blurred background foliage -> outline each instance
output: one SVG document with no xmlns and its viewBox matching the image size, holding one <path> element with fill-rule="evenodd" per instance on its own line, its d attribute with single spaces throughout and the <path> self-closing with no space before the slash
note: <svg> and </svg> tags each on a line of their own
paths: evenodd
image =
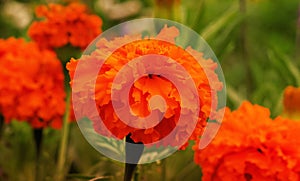
<svg viewBox="0 0 300 181">
<path fill-rule="evenodd" d="M 177 21 L 191 28 L 202 36 L 212 48 L 219 60 L 225 76 L 227 87 L 227 105 L 231 108 L 237 108 L 243 100 L 247 99 L 254 103 L 270 108 L 273 117 L 282 112 L 281 102 L 283 89 L 288 85 L 300 86 L 300 75 L 299 70 L 300 62 L 300 0 L 228 0 L 224 1 L 216 0 L 189 0 L 185 1 L 175 0 L 83 0 L 79 2 L 86 4 L 92 13 L 98 14 L 103 20 L 103 31 L 119 23 L 132 19 L 144 17 L 154 17 L 165 18 Z M 0 135 L 0 180 L 34 180 L 34 152 L 31 131 L 27 123 L 13 122 L 9 125 L 5 125 Z M 72 124 L 66 161 L 67 180 L 122 180 L 124 165 L 111 160 L 102 156 L 87 143 L 78 129 L 77 124 Z M 136 176 L 140 180 L 201 180 L 201 169 L 193 163 L 193 153 L 191 146 L 185 151 L 179 151 L 166 159 L 156 163 L 139 166 Z M 28 26 L 34 19 L 34 8 L 38 5 L 52 2 L 66 4 L 72 0 L 51 1 L 39 0 L 0 0 L 0 38 L 7 38 L 11 36 L 28 38 L 27 33 Z M 44 139 L 42 155 L 40 162 L 42 175 L 45 175 L 44 180 L 52 180 L 55 173 L 55 161 L 57 157 L 58 143 L 61 136 L 61 131 L 47 129 L 44 133 Z"/>
</svg>

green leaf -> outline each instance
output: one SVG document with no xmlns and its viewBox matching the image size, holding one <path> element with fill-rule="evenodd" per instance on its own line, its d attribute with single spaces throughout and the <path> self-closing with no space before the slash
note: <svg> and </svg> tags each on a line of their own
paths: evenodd
<svg viewBox="0 0 300 181">
<path fill-rule="evenodd" d="M 112 176 L 89 176 L 78 174 L 71 174 L 67 175 L 67 178 L 70 179 L 79 179 L 92 181 L 105 180 L 111 180 L 112 178 Z"/>
<path fill-rule="evenodd" d="M 217 17 L 215 21 L 214 21 L 210 24 L 201 32 L 201 36 L 205 39 L 209 39 L 214 37 L 213 36 L 225 27 L 226 23 L 228 23 L 236 14 L 237 16 L 238 10 L 238 6 L 235 4 L 233 4 L 225 13 L 218 17 Z"/>
<path fill-rule="evenodd" d="M 295 84 L 296 86 L 300 86 L 300 73 L 298 68 L 297 67 L 288 56 L 274 47 L 275 48 L 270 49 L 268 52 L 269 57 L 272 62 L 276 66 L 278 71 L 284 73 L 282 74 L 286 73 L 285 77 L 289 78 L 287 77 L 291 76 L 293 79 L 294 77 Z M 287 76 L 288 74 L 289 76 Z"/>
</svg>

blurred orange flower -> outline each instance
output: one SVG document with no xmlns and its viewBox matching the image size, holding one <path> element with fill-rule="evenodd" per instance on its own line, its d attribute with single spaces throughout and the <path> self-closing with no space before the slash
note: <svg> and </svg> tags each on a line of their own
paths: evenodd
<svg viewBox="0 0 300 181">
<path fill-rule="evenodd" d="M 65 109 L 64 77 L 61 64 L 54 52 L 47 50 L 42 50 L 33 42 L 26 42 L 22 39 L 9 38 L 8 40 L 0 39 L 0 65 L 1 69 L 0 74 L 0 112 L 4 117 L 7 123 L 14 119 L 22 121 L 27 121 L 33 128 L 40 128 L 49 126 L 55 128 L 60 128 L 62 124 L 62 119 Z"/>
<path fill-rule="evenodd" d="M 200 165 L 202 169 L 203 177 L 203 181 L 212 180 L 222 180 L 226 181 L 237 180 L 300 180 L 300 150 L 299 148 L 300 142 L 299 138 L 300 134 L 300 122 L 297 122 L 279 117 L 273 120 L 270 117 L 270 112 L 268 109 L 258 105 L 253 105 L 248 102 L 244 102 L 238 109 L 232 112 L 227 108 L 222 125 L 215 139 L 203 150 L 199 150 L 197 145 L 194 146 L 195 154 L 194 158 L 196 163 Z"/>
<path fill-rule="evenodd" d="M 63 6 L 58 4 L 41 5 L 36 8 L 36 14 L 40 21 L 33 22 L 29 28 L 28 33 L 30 37 L 38 43 L 41 47 L 48 48 L 55 48 L 64 46 L 70 44 L 75 47 L 79 47 L 83 49 L 87 47 L 87 46 L 95 37 L 101 33 L 102 20 L 98 16 L 87 14 L 87 6 L 77 3 L 72 3 L 67 6 Z"/>
<path fill-rule="evenodd" d="M 109 41 L 105 39 L 100 39 L 97 43 L 97 49 L 89 55 L 82 57 L 79 61 L 91 61 L 95 59 L 100 62 L 106 60 L 99 72 L 95 89 L 95 97 L 100 115 L 105 125 L 117 138 L 122 139 L 129 134 L 135 142 L 141 142 L 145 144 L 156 142 L 167 136 L 174 128 L 177 124 L 180 114 L 181 108 L 180 97 L 177 89 L 174 84 L 162 76 L 158 75 L 150 75 L 142 77 L 134 82 L 130 90 L 129 100 L 129 104 L 133 112 L 140 117 L 144 117 L 150 114 L 148 102 L 152 96 L 159 95 L 163 97 L 167 106 L 166 112 L 160 123 L 153 127 L 145 129 L 134 128 L 126 124 L 118 118 L 113 108 L 111 97 L 112 82 L 117 74 L 125 64 L 138 57 L 151 54 L 160 55 L 171 58 L 184 67 L 192 77 L 199 95 L 199 115 L 197 124 L 195 129 L 191 128 L 193 133 L 189 138 L 194 140 L 201 134 L 205 126 L 211 111 L 216 109 L 217 98 L 217 91 L 222 90 L 223 85 L 219 80 L 215 71 L 217 64 L 210 59 L 204 59 L 203 54 L 196 51 L 189 47 L 185 50 L 169 42 L 175 42 L 175 38 L 179 35 L 178 29 L 174 27 L 166 27 L 166 25 L 154 39 L 148 38 L 142 39 L 140 35 L 120 37 Z M 71 78 L 73 78 L 78 60 L 72 59 L 67 65 Z M 181 130 L 174 138 L 174 146 L 176 142 L 183 135 L 187 135 L 190 127 L 182 126 Z M 119 47 L 110 57 L 105 60 L 105 55 L 100 52 L 106 52 L 115 48 Z M 101 128 L 94 123 L 95 130 L 102 135 Z M 120 47 L 118 46 L 127 39 L 130 39 L 130 43 Z M 215 80 L 210 84 L 206 76 L 212 76 Z M 165 65 L 158 65 L 163 73 Z M 127 76 L 123 81 L 127 81 L 131 78 Z M 188 94 L 189 98 L 193 98 L 192 94 Z M 200 61 L 201 67 L 196 61 Z M 178 70 L 174 67 L 174 73 Z M 121 83 L 120 86 L 126 86 Z"/>
<path fill-rule="evenodd" d="M 288 86 L 284 91 L 284 95 L 283 104 L 284 108 L 283 112 L 283 116 L 287 117 L 291 119 L 295 119 L 300 120 L 300 88 L 292 87 L 293 86 Z"/>
</svg>

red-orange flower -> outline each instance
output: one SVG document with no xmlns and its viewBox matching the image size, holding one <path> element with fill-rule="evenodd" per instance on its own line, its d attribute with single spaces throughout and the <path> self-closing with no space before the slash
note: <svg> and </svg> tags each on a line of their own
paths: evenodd
<svg viewBox="0 0 300 181">
<path fill-rule="evenodd" d="M 42 50 L 33 42 L 26 42 L 22 39 L 9 38 L 8 40 L 0 39 L 0 65 L 1 69 L 0 74 L 0 112 L 4 117 L 7 123 L 14 119 L 22 121 L 26 121 L 35 128 L 40 128 L 50 126 L 54 128 L 60 128 L 62 124 L 62 119 L 65 109 L 64 77 L 61 64 L 54 52 L 47 50 Z"/>
<path fill-rule="evenodd" d="M 217 91 L 221 90 L 223 85 L 219 80 L 215 71 L 217 64 L 211 60 L 203 58 L 203 54 L 196 51 L 189 47 L 185 50 L 169 42 L 175 42 L 175 38 L 178 36 L 179 32 L 175 27 L 164 27 L 155 39 L 149 38 L 142 39 L 141 35 L 120 37 L 109 41 L 105 39 L 100 39 L 97 43 L 97 49 L 89 55 L 83 57 L 79 60 L 91 63 L 105 61 L 97 77 L 95 91 L 95 97 L 98 110 L 101 117 L 105 125 L 117 138 L 121 139 L 130 134 L 132 139 L 136 142 L 141 142 L 145 144 L 156 142 L 167 136 L 176 126 L 181 126 L 177 124 L 182 109 L 181 98 L 175 85 L 166 78 L 159 75 L 150 75 L 142 77 L 135 81 L 130 90 L 129 97 L 129 104 L 133 112 L 140 117 L 144 117 L 150 114 L 149 102 L 150 98 L 158 94 L 163 97 L 167 105 L 166 112 L 160 123 L 153 127 L 145 129 L 139 129 L 128 125 L 118 118 L 113 107 L 111 97 L 112 84 L 117 74 L 125 64 L 136 58 L 151 54 L 160 55 L 171 58 L 181 65 L 191 76 L 199 94 L 199 115 L 196 128 L 191 128 L 188 126 L 182 126 L 173 140 L 175 146 L 182 135 L 187 135 L 189 131 L 193 133 L 189 138 L 195 140 L 202 132 L 206 124 L 206 122 L 212 110 L 216 110 L 216 97 Z M 78 60 L 72 59 L 67 65 L 71 78 L 73 78 Z M 120 90 L 126 86 L 124 82 L 129 81 L 132 77 L 128 75 L 119 83 Z M 116 51 L 105 60 L 104 52 L 108 52 L 118 47 Z M 162 63 L 158 66 L 162 72 L 171 71 L 164 68 L 166 64 Z M 99 133 L 103 134 L 101 127 L 94 123 L 95 130 Z M 119 45 L 129 39 L 131 43 L 121 46 Z M 212 77 L 214 81 L 209 83 L 208 76 Z M 141 66 L 137 71 L 142 71 L 145 67 Z M 174 74 L 180 70 L 173 68 Z M 187 77 L 182 77 L 182 81 L 186 81 Z M 193 99 L 193 94 L 186 96 Z M 200 61 L 201 67 L 196 61 Z M 180 89 L 188 89 L 188 87 Z"/>
<path fill-rule="evenodd" d="M 36 8 L 36 16 L 42 20 L 33 22 L 29 29 L 28 33 L 30 37 L 34 40 L 42 47 L 51 48 L 55 48 L 64 46 L 70 44 L 75 47 L 79 47 L 83 49 L 98 35 L 101 33 L 102 20 L 98 16 L 87 14 L 87 6 L 77 3 L 72 3 L 67 6 L 63 6 L 58 4 L 41 5 Z"/>
<path fill-rule="evenodd" d="M 296 119 L 300 120 L 300 88 L 292 87 L 293 86 L 288 86 L 284 91 L 283 105 L 284 107 L 283 114 L 284 116 L 292 119 Z"/>
<path fill-rule="evenodd" d="M 270 119 L 270 112 L 268 109 L 258 105 L 253 105 L 249 102 L 245 102 L 235 111 L 231 112 L 227 109 L 220 129 L 216 137 L 207 147 L 202 150 L 198 150 L 198 145 L 194 145 L 195 153 L 195 162 L 201 166 L 203 175 L 203 180 L 229 180 L 227 181 L 236 180 L 300 180 L 300 151 L 299 146 L 300 142 L 299 138 L 300 134 L 300 122 L 297 122 L 279 117 L 274 120 Z"/>
</svg>

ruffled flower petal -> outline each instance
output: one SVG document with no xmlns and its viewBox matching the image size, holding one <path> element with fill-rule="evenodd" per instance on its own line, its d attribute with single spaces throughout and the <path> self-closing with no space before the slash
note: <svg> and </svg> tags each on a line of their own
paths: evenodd
<svg viewBox="0 0 300 181">
<path fill-rule="evenodd" d="M 100 39 L 95 46 L 98 48 L 89 55 L 83 56 L 80 60 L 83 64 L 94 61 L 100 63 L 104 62 L 96 80 L 95 94 L 96 104 L 101 117 L 105 125 L 111 132 L 117 138 L 121 139 L 130 134 L 132 139 L 136 142 L 141 142 L 145 144 L 152 143 L 166 137 L 178 125 L 179 130 L 174 137 L 174 145 L 179 145 L 181 137 L 185 137 L 189 133 L 193 133 L 189 138 L 195 140 L 202 133 L 212 109 L 217 107 L 211 103 L 217 103 L 217 92 L 223 88 L 223 84 L 219 80 L 215 71 L 218 65 L 211 60 L 207 60 L 203 58 L 203 54 L 198 53 L 189 47 L 185 50 L 169 42 L 175 42 L 175 38 L 179 35 L 179 30 L 175 27 L 169 27 L 165 26 L 157 36 L 153 38 L 141 38 L 141 35 L 134 35 L 115 38 L 109 41 L 105 39 Z M 198 92 L 200 105 L 187 104 L 184 106 L 181 105 L 181 99 L 178 91 L 174 84 L 166 78 L 160 75 L 148 75 L 140 78 L 134 82 L 129 92 L 129 102 L 131 110 L 139 117 L 147 117 L 150 113 L 149 101 L 152 97 L 158 95 L 162 96 L 166 103 L 166 111 L 161 121 L 153 127 L 145 129 L 140 129 L 128 126 L 121 120 L 118 117 L 114 111 L 111 98 L 112 83 L 117 75 L 125 64 L 136 58 L 151 54 L 160 55 L 171 58 L 187 70 L 191 77 L 179 77 L 182 84 L 191 79 L 194 83 Z M 128 85 L 126 84 L 138 73 L 144 72 L 148 68 L 138 62 L 135 66 L 128 68 L 131 70 L 125 74 L 127 75 L 120 78 L 114 88 L 120 90 Z M 160 72 L 165 72 L 171 75 L 182 75 L 181 69 L 179 69 L 177 64 L 167 61 L 166 63 L 153 61 L 156 67 L 160 68 Z M 199 106 L 199 113 L 196 128 L 188 125 L 179 125 L 178 121 L 181 114 L 188 117 L 191 110 L 196 110 Z M 186 98 L 186 102 L 191 102 L 196 96 L 187 85 L 184 90 L 181 90 Z M 66 65 L 71 77 L 71 85 L 76 68 L 76 65 L 78 61 L 72 60 Z M 103 129 L 94 121 L 94 127 L 97 133 L 104 135 Z M 214 82 L 209 82 L 207 76 L 212 76 Z M 106 53 L 116 49 L 108 58 Z M 86 99 L 93 100 L 92 95 Z M 172 66 L 171 70 L 165 67 Z M 197 61 L 201 61 L 200 66 Z M 120 102 L 121 107 L 124 103 Z M 79 92 L 81 90 L 73 90 Z M 196 56 L 197 60 L 193 57 Z"/>
<path fill-rule="evenodd" d="M 0 71 L 0 81 L 2 82 L 0 85 L 0 112 L 4 117 L 7 123 L 14 119 L 27 122 L 34 128 L 40 128 L 47 127 L 60 128 L 62 125 L 62 118 L 65 111 L 65 102 L 64 79 L 62 66 L 55 53 L 49 50 L 41 50 L 36 43 L 30 42 L 26 42 L 22 39 L 9 38 L 8 40 L 0 39 L 0 66 L 2 71 Z"/>
<path fill-rule="evenodd" d="M 202 180 L 272 180 L 300 180 L 300 150 L 298 146 L 300 143 L 299 139 L 300 129 L 300 122 L 298 122 L 278 117 L 273 120 L 270 117 L 270 112 L 268 109 L 258 105 L 253 105 L 249 102 L 245 102 L 236 110 L 231 112 L 229 109 L 226 110 L 222 125 L 217 135 L 214 139 L 204 150 L 199 150 L 197 143 L 193 148 L 195 150 L 194 161 L 201 166 L 203 174 Z"/>
<path fill-rule="evenodd" d="M 89 14 L 86 6 L 82 4 L 76 3 L 72 3 L 67 6 L 63 6 L 59 4 L 51 4 L 38 6 L 36 9 L 36 16 L 42 20 L 33 22 L 29 28 L 28 33 L 30 37 L 38 43 L 41 47 L 46 48 L 56 48 L 64 46 L 70 44 L 75 47 L 78 47 L 83 49 L 87 47 L 92 40 L 101 33 L 102 20 L 98 16 Z"/>
</svg>

